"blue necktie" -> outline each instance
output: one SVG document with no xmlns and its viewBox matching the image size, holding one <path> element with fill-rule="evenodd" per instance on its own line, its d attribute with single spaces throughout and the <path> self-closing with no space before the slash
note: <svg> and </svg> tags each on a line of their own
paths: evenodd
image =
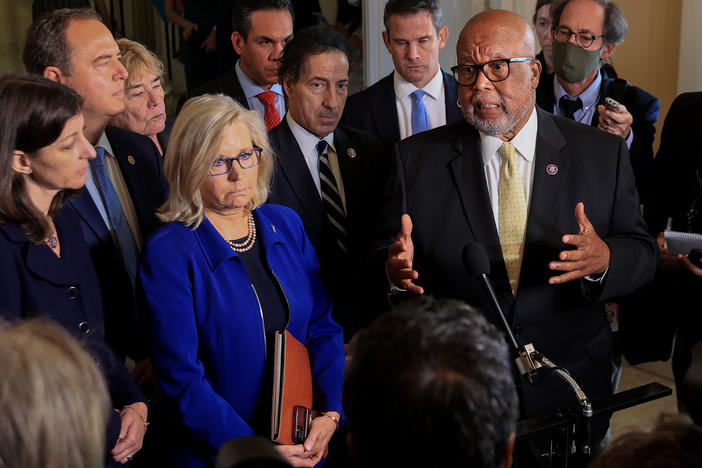
<svg viewBox="0 0 702 468">
<path fill-rule="evenodd" d="M 133 284 L 136 278 L 138 249 L 133 235 L 128 224 L 127 220 L 117 193 L 113 185 L 107 175 L 104 163 L 105 149 L 101 147 L 96 147 L 97 157 L 89 161 L 95 173 L 97 183 L 110 221 L 111 227 L 115 234 L 119 248 L 121 252 L 126 270 Z"/>
<path fill-rule="evenodd" d="M 426 92 L 418 89 L 409 95 L 413 98 L 411 118 L 412 128 L 412 134 L 414 134 L 425 131 L 429 129 L 428 119 L 425 105 L 423 101 L 423 98 Z"/>
</svg>

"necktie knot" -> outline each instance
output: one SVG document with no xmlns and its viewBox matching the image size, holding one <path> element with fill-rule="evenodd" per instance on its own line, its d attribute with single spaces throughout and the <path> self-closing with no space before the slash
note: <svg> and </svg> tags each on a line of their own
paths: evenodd
<svg viewBox="0 0 702 468">
<path fill-rule="evenodd" d="M 316 144 L 316 148 L 318 157 L 321 157 L 326 151 L 328 147 L 328 143 L 324 140 L 318 140 L 320 141 Z"/>
<path fill-rule="evenodd" d="M 281 120 L 277 107 L 275 106 L 276 94 L 274 91 L 266 91 L 255 96 L 264 104 L 264 122 L 268 131 L 277 126 Z"/>
<path fill-rule="evenodd" d="M 258 99 L 265 105 L 274 105 L 275 103 L 275 99 L 276 93 L 272 91 L 266 91 L 257 95 Z"/>
<path fill-rule="evenodd" d="M 575 119 L 574 114 L 583 107 L 582 101 L 580 98 L 570 99 L 563 95 L 559 100 L 559 106 L 564 116 L 570 119 Z"/>
<path fill-rule="evenodd" d="M 424 96 L 426 93 L 424 90 L 418 89 L 411 93 L 411 95 L 414 101 L 422 101 Z"/>
<path fill-rule="evenodd" d="M 498 150 L 498 154 L 499 154 L 503 162 L 514 162 L 515 158 L 515 148 L 512 144 L 508 143 L 503 143 Z"/>
</svg>

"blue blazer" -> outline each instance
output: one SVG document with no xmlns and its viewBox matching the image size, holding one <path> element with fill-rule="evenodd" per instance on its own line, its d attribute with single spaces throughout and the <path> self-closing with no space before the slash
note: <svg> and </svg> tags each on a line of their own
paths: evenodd
<svg viewBox="0 0 702 468">
<path fill-rule="evenodd" d="M 84 344 L 106 376 L 113 407 L 120 408 L 130 403 L 147 401 L 130 377 L 121 361 L 105 343 L 102 304 L 99 286 L 94 268 L 81 232 L 80 221 L 71 209 L 63 208 L 54 221 L 61 244 L 61 258 L 57 257 L 46 244 L 36 245 L 28 240 L 23 229 L 16 225 L 0 224 L 0 289 L 0 317 L 12 321 L 39 316 L 55 320 L 73 336 Z M 115 446 L 120 428 L 120 418 L 116 412 L 111 412 L 106 447 L 108 452 Z"/>
<path fill-rule="evenodd" d="M 255 434 L 250 426 L 264 379 L 265 335 L 258 301 L 242 261 L 206 218 L 195 231 L 177 222 L 169 223 L 156 233 L 144 249 L 140 275 L 140 294 L 147 310 L 154 361 L 158 379 L 166 396 L 174 403 L 189 433 L 185 455 L 178 462 L 188 466 L 211 466 L 220 446 L 230 439 Z M 321 281 L 316 253 L 305 234 L 301 220 L 291 209 L 276 205 L 264 205 L 254 211 L 258 235 L 270 268 L 278 279 L 289 302 L 291 313 L 288 330 L 309 349 L 315 392 L 315 409 L 342 412 L 341 399 L 345 358 L 341 328 L 331 318 L 331 300 Z"/>
</svg>

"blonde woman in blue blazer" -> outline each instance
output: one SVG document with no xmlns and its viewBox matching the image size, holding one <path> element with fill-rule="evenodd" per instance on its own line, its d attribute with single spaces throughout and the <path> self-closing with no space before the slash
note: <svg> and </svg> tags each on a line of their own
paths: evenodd
<svg viewBox="0 0 702 468">
<path fill-rule="evenodd" d="M 344 352 L 341 328 L 331 319 L 331 300 L 320 279 L 318 261 L 298 216 L 290 209 L 276 205 L 264 205 L 275 158 L 269 148 L 263 122 L 256 112 L 248 111 L 229 97 L 208 95 L 190 99 L 177 118 L 165 158 L 165 172 L 171 188 L 169 199 L 160 210 L 160 218 L 167 223 L 146 245 L 140 271 L 142 300 L 146 306 L 155 367 L 163 391 L 177 408 L 185 430 L 183 440 L 178 441 L 171 466 L 212 466 L 220 446 L 229 439 L 256 434 L 270 435 L 272 374 L 272 335 L 286 328 L 309 349 L 315 393 L 315 408 L 327 413 L 315 419 L 305 444 L 277 447 L 294 466 L 313 466 L 318 463 L 341 417 L 341 392 L 344 368 Z"/>
</svg>

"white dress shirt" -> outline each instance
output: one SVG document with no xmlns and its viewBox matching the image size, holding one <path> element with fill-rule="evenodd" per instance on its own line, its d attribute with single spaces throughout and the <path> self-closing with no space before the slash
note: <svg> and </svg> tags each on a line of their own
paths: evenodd
<svg viewBox="0 0 702 468">
<path fill-rule="evenodd" d="M 534 107 L 527 122 L 513 138 L 510 142 L 516 149 L 516 162 L 521 175 L 527 207 L 531 206 L 530 202 L 533 182 L 535 150 L 538 127 L 538 118 Z M 505 142 L 498 137 L 490 136 L 480 132 L 481 149 L 487 186 L 495 224 L 499 232 L 499 194 L 498 189 L 500 177 L 501 158 L 497 151 Z"/>
<path fill-rule="evenodd" d="M 423 98 L 428 118 L 429 130 L 446 124 L 446 114 L 445 93 L 443 79 L 443 75 L 440 68 L 438 68 L 436 74 L 422 89 L 427 93 Z M 403 139 L 412 135 L 412 104 L 413 98 L 409 95 L 418 89 L 415 85 L 406 81 L 396 71 L 393 75 L 393 82 L 396 99 L 395 98 L 400 134 L 400 138 Z"/>
<path fill-rule="evenodd" d="M 286 120 L 292 132 L 303 155 L 320 197 L 322 197 L 321 186 L 318 164 L 319 164 L 319 157 L 317 153 L 316 145 L 321 140 L 317 136 L 311 133 L 298 124 L 289 113 L 286 116 Z M 336 149 L 334 145 L 334 135 L 333 132 L 322 138 L 329 145 L 327 152 L 331 170 L 336 180 L 337 187 L 344 206 L 344 210 L 346 210 L 345 192 L 338 159 Z"/>
<path fill-rule="evenodd" d="M 536 108 L 533 108 L 530 116 L 527 122 L 513 138 L 510 142 L 515 148 L 516 160 L 522 180 L 528 210 L 527 219 L 528 223 L 535 165 L 535 154 L 538 123 Z M 504 141 L 497 137 L 490 136 L 480 132 L 481 149 L 487 186 L 496 229 L 499 233 L 499 185 L 501 162 L 501 158 L 497 152 Z M 601 283 L 607 274 L 608 268 L 600 275 L 589 275 L 584 277 L 586 281 Z M 554 271 L 554 277 L 564 272 Z M 538 169 L 546 171 L 546 167 Z M 574 214 L 575 206 L 572 207 Z"/>
<path fill-rule="evenodd" d="M 240 66 L 240 61 L 238 60 L 235 65 L 235 71 L 242 89 L 246 97 L 249 109 L 256 110 L 263 119 L 265 112 L 265 106 L 256 95 L 266 91 L 272 91 L 276 93 L 275 100 L 275 105 L 281 118 L 285 115 L 286 111 L 284 94 L 282 86 L 277 83 L 271 86 L 270 90 L 265 90 L 252 81 L 243 71 Z"/>
</svg>

